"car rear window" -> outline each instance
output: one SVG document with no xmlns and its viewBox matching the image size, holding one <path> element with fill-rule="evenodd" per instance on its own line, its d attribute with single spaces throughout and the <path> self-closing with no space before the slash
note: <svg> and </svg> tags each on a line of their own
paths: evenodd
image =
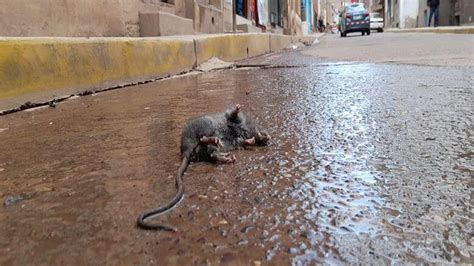
<svg viewBox="0 0 474 266">
<path fill-rule="evenodd" d="M 361 12 L 365 11 L 364 5 L 362 4 L 355 4 L 348 6 L 348 11 L 351 12 Z"/>
</svg>

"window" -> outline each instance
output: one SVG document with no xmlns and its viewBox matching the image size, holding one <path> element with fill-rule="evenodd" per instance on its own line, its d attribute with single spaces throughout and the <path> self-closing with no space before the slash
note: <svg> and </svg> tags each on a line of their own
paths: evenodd
<svg viewBox="0 0 474 266">
<path fill-rule="evenodd" d="M 364 5 L 362 4 L 353 4 L 349 6 L 348 7 L 348 12 L 364 12 L 365 10 Z"/>
</svg>

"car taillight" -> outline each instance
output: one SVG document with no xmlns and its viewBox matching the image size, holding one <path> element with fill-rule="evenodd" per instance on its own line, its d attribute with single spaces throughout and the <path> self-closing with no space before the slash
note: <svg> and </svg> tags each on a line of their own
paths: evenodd
<svg viewBox="0 0 474 266">
<path fill-rule="evenodd" d="M 350 14 L 346 14 L 345 17 L 345 18 L 350 19 L 352 19 L 352 16 Z"/>
<path fill-rule="evenodd" d="M 369 12 L 366 12 L 365 15 L 365 17 L 368 17 L 370 15 Z"/>
</svg>

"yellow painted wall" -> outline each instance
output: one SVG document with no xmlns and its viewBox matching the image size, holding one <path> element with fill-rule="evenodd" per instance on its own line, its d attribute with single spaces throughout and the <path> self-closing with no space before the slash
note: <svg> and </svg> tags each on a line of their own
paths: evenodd
<svg viewBox="0 0 474 266">
<path fill-rule="evenodd" d="M 41 39 L 0 39 L 0 99 L 38 91 L 54 90 L 69 87 L 80 87 L 84 88 L 98 86 L 115 81 L 137 80 L 152 77 L 157 77 L 192 69 L 195 63 L 194 47 L 193 40 L 161 39 L 57 39 L 39 38 Z"/>
</svg>

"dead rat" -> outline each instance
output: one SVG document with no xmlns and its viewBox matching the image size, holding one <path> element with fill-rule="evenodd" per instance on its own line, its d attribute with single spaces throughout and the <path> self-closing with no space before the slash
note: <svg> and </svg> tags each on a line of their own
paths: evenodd
<svg viewBox="0 0 474 266">
<path fill-rule="evenodd" d="M 234 108 L 224 113 L 197 117 L 188 122 L 183 130 L 181 140 L 181 152 L 182 162 L 177 174 L 176 179 L 177 192 L 173 199 L 165 205 L 142 214 L 138 217 L 137 224 L 141 229 L 162 230 L 177 232 L 176 228 L 170 226 L 150 223 L 146 221 L 146 219 L 160 215 L 174 208 L 182 199 L 184 195 L 183 176 L 190 162 L 196 162 L 203 161 L 223 163 L 233 163 L 237 159 L 228 152 L 247 146 L 265 146 L 271 138 L 269 134 L 259 128 L 249 116 L 241 112 L 241 106 L 237 104 Z"/>
</svg>

